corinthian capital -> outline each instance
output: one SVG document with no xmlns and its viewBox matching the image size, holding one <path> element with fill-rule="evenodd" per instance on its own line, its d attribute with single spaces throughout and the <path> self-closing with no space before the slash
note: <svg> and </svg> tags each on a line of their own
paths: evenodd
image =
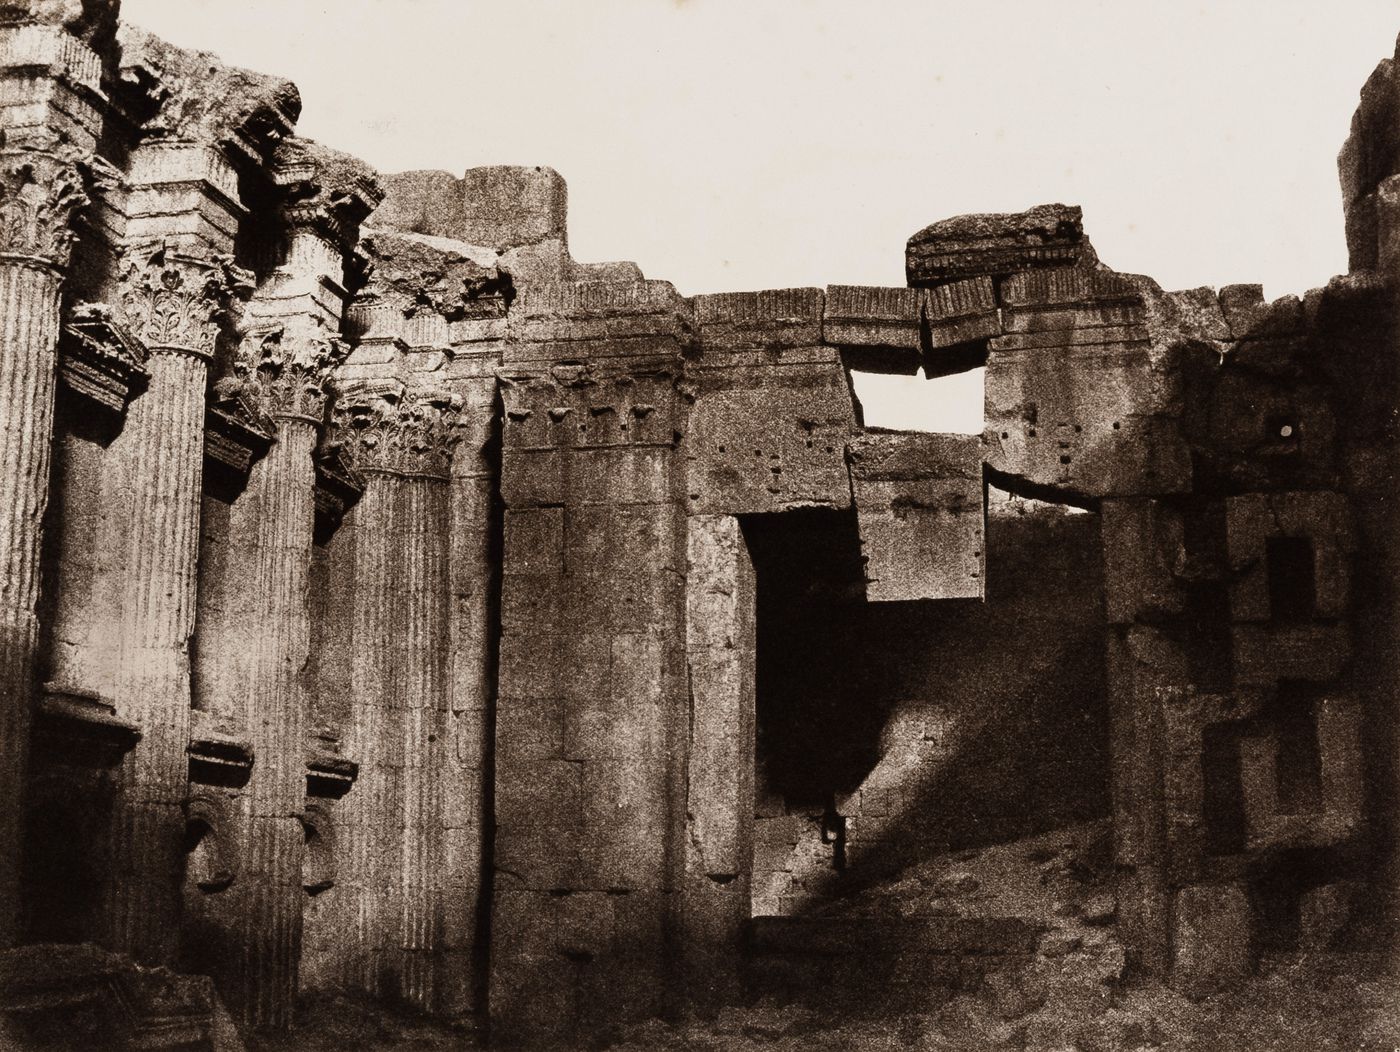
<svg viewBox="0 0 1400 1052">
<path fill-rule="evenodd" d="M 401 385 L 396 383 L 358 388 L 340 394 L 334 406 L 332 444 L 347 453 L 357 471 L 367 474 L 392 474 L 446 479 L 449 474 L 453 449 L 459 439 L 458 420 L 461 408 L 461 397 L 446 391 L 405 392 Z"/>
<path fill-rule="evenodd" d="M 128 329 L 152 351 L 178 351 L 212 358 L 220 326 L 231 298 L 252 291 L 251 275 L 223 257 L 207 260 L 181 255 L 162 243 L 130 247 L 125 252 L 119 275 L 120 293 L 118 305 Z"/>
<path fill-rule="evenodd" d="M 318 320 L 291 331 L 281 323 L 245 335 L 234 362 L 234 372 L 244 392 L 255 399 L 265 413 L 274 417 L 301 417 L 319 424 L 323 419 L 328 394 L 327 385 L 331 371 L 347 356 L 348 346 Z"/>
<path fill-rule="evenodd" d="M 62 269 L 68 264 L 75 235 L 71 227 L 73 215 L 88 203 L 81 170 L 75 154 L 55 144 L 52 148 L 7 148 L 0 152 L 0 257 L 43 264 Z"/>
</svg>

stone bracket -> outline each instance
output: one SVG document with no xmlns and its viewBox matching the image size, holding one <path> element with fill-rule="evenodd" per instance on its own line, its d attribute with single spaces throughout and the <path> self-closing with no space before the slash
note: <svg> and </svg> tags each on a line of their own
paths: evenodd
<svg viewBox="0 0 1400 1052">
<path fill-rule="evenodd" d="M 358 775 L 359 765 L 354 761 L 338 755 L 310 747 L 307 751 L 306 762 L 307 796 L 337 798 L 345 795 L 352 787 Z"/>
<path fill-rule="evenodd" d="M 67 753 L 88 752 L 99 766 L 115 766 L 142 736 L 138 726 L 117 717 L 115 707 L 95 694 L 45 684 L 39 702 L 35 735 L 50 738 L 64 746 Z"/>
<path fill-rule="evenodd" d="M 242 393 L 233 393 L 215 397 L 206 408 L 204 453 L 206 474 L 206 489 L 219 488 L 221 482 L 237 492 L 245 482 L 253 464 L 267 452 L 275 437 L 275 425 Z"/>
<path fill-rule="evenodd" d="M 254 761 L 254 752 L 250 743 L 210 730 L 196 731 L 186 750 L 189 756 L 190 778 L 192 782 L 240 788 L 247 783 Z"/>
</svg>

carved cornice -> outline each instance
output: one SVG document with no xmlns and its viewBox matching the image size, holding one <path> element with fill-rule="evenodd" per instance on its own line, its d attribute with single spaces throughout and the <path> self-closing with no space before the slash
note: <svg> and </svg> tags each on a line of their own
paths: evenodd
<svg viewBox="0 0 1400 1052">
<path fill-rule="evenodd" d="M 359 499 L 364 489 L 364 479 L 350 461 L 344 448 L 327 444 L 318 449 L 314 456 L 315 472 L 315 517 L 314 536 L 317 543 L 325 543 L 338 527 L 348 509 Z"/>
<path fill-rule="evenodd" d="M 348 346 L 318 320 L 306 326 L 307 331 L 288 332 L 284 325 L 277 324 L 250 332 L 245 337 L 234 360 L 234 374 L 246 394 L 258 403 L 263 412 L 273 417 L 303 418 L 319 425 L 324 419 L 328 394 L 326 386 L 331 372 L 348 354 Z"/>
<path fill-rule="evenodd" d="M 235 382 L 221 381 L 215 387 L 214 398 L 206 405 L 204 454 L 206 487 L 225 485 L 236 491 L 245 483 L 253 463 L 266 453 L 274 440 L 275 426 Z"/>
<path fill-rule="evenodd" d="M 77 152 L 54 143 L 42 148 L 6 149 L 0 153 L 0 260 L 46 266 L 61 270 L 68 265 L 75 236 L 71 223 L 77 211 L 89 204 Z"/>
<path fill-rule="evenodd" d="M 60 378 L 70 390 L 120 414 L 130 400 L 145 388 L 149 375 L 144 364 L 147 358 L 146 349 L 113 319 L 111 308 L 105 304 L 83 304 L 74 308 L 62 327 L 60 341 Z"/>
<path fill-rule="evenodd" d="M 458 419 L 462 404 L 459 396 L 446 391 L 405 392 L 398 383 L 352 389 L 339 393 L 333 411 L 332 446 L 343 450 L 359 472 L 445 479 L 449 476 L 453 448 L 459 439 Z"/>
<path fill-rule="evenodd" d="M 252 290 L 252 276 L 223 257 L 207 260 L 182 255 L 162 243 L 124 248 L 119 275 L 119 306 L 128 329 L 153 353 L 180 352 L 211 359 L 230 298 L 246 295 Z"/>
</svg>

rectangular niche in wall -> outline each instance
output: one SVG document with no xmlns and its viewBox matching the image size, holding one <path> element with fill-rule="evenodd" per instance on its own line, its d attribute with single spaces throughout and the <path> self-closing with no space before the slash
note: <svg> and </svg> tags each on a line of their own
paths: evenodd
<svg viewBox="0 0 1400 1052">
<path fill-rule="evenodd" d="M 1266 540 L 1266 567 L 1271 619 L 1276 622 L 1293 623 L 1311 620 L 1316 613 L 1315 560 L 1313 542 L 1309 537 L 1277 536 Z"/>
</svg>

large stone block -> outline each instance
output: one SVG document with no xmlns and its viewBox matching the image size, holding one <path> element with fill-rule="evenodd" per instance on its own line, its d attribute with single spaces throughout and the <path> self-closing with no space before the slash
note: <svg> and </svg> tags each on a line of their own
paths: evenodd
<svg viewBox="0 0 1400 1052">
<path fill-rule="evenodd" d="M 15 1049 L 79 1050 L 84 1049 L 177 1049 L 195 1052 L 233 1052 L 244 1047 L 208 976 L 178 974 L 163 968 L 143 968 L 127 958 L 87 944 L 69 945 L 40 944 L 9 950 L 0 955 L 0 1046 Z"/>
<path fill-rule="evenodd" d="M 996 470 L 1086 496 L 1146 496 L 1186 492 L 1191 486 L 1191 462 L 1178 420 L 1181 404 L 1180 376 L 1144 342 L 1067 347 L 1061 355 L 1041 350 L 998 350 L 994 339 L 985 378 L 987 463 Z"/>
<path fill-rule="evenodd" d="M 583 791 L 581 763 L 550 759 L 517 764 L 513 777 L 499 781 L 496 793 L 497 831 L 495 861 L 498 870 L 514 874 L 524 887 L 542 890 L 577 887 L 583 834 Z"/>
<path fill-rule="evenodd" d="M 906 274 L 910 286 L 929 286 L 966 277 L 1007 275 L 1038 267 L 1092 263 L 1097 260 L 1083 235 L 1081 210 L 1077 207 L 1049 203 L 1015 214 L 978 214 L 959 216 L 932 224 L 910 237 L 906 250 Z"/>
<path fill-rule="evenodd" d="M 698 335 L 701 348 L 721 348 L 789 346 L 800 347 L 818 345 L 823 342 L 822 330 L 824 295 L 817 287 L 701 295 L 693 298 Z"/>
<path fill-rule="evenodd" d="M 988 277 L 977 277 L 939 285 L 922 291 L 922 314 L 926 328 L 930 371 L 941 372 L 940 363 L 944 356 L 938 352 L 973 343 L 977 343 L 1003 334 L 1002 320 L 992 279 Z"/>
<path fill-rule="evenodd" d="M 467 170 L 460 179 L 444 171 L 410 171 L 383 176 L 387 196 L 368 221 L 375 228 L 429 235 L 501 251 L 548 242 L 566 243 L 567 187 L 557 172 L 549 168 L 517 166 L 490 166 Z"/>
<path fill-rule="evenodd" d="M 1252 911 L 1246 887 L 1239 884 L 1201 884 L 1181 889 L 1175 896 L 1173 937 L 1174 953 L 1172 978 L 1175 985 L 1190 997 L 1202 997 L 1239 984 L 1252 973 L 1255 960 Z"/>
<path fill-rule="evenodd" d="M 980 597 L 984 594 L 985 540 L 980 437 L 906 433 L 864 435 L 850 445 L 851 476 L 866 574 L 866 596 L 872 601 Z"/>
<path fill-rule="evenodd" d="M 505 573 L 538 576 L 558 575 L 564 572 L 564 538 L 565 518 L 562 506 L 529 509 L 507 510 L 505 517 Z"/>
<path fill-rule="evenodd" d="M 761 363 L 727 365 L 722 357 L 707 358 L 705 366 L 692 372 L 698 389 L 683 446 L 687 464 L 686 495 L 689 514 L 746 514 L 809 506 L 844 507 L 850 504 L 850 483 L 845 461 L 845 443 L 856 427 L 854 401 L 836 350 L 824 348 L 818 361 L 778 359 Z"/>
<path fill-rule="evenodd" d="M 1352 655 L 1351 636 L 1346 623 L 1309 622 L 1301 624 L 1236 624 L 1232 628 L 1235 683 L 1240 687 L 1270 687 L 1282 680 L 1300 680 L 1317 683 L 1336 681 L 1343 674 Z"/>
<path fill-rule="evenodd" d="M 920 361 L 921 294 L 918 290 L 903 288 L 833 285 L 826 288 L 823 324 L 823 336 L 826 342 L 845 349 L 847 360 L 853 368 L 873 372 L 912 375 L 917 372 Z"/>
<path fill-rule="evenodd" d="M 1184 610 L 1185 595 L 1181 575 L 1187 565 L 1182 515 L 1160 501 L 1148 499 L 1124 500 L 1104 500 L 1101 506 L 1106 614 L 1110 622 L 1117 624 L 1159 620 L 1180 614 Z"/>
</svg>

